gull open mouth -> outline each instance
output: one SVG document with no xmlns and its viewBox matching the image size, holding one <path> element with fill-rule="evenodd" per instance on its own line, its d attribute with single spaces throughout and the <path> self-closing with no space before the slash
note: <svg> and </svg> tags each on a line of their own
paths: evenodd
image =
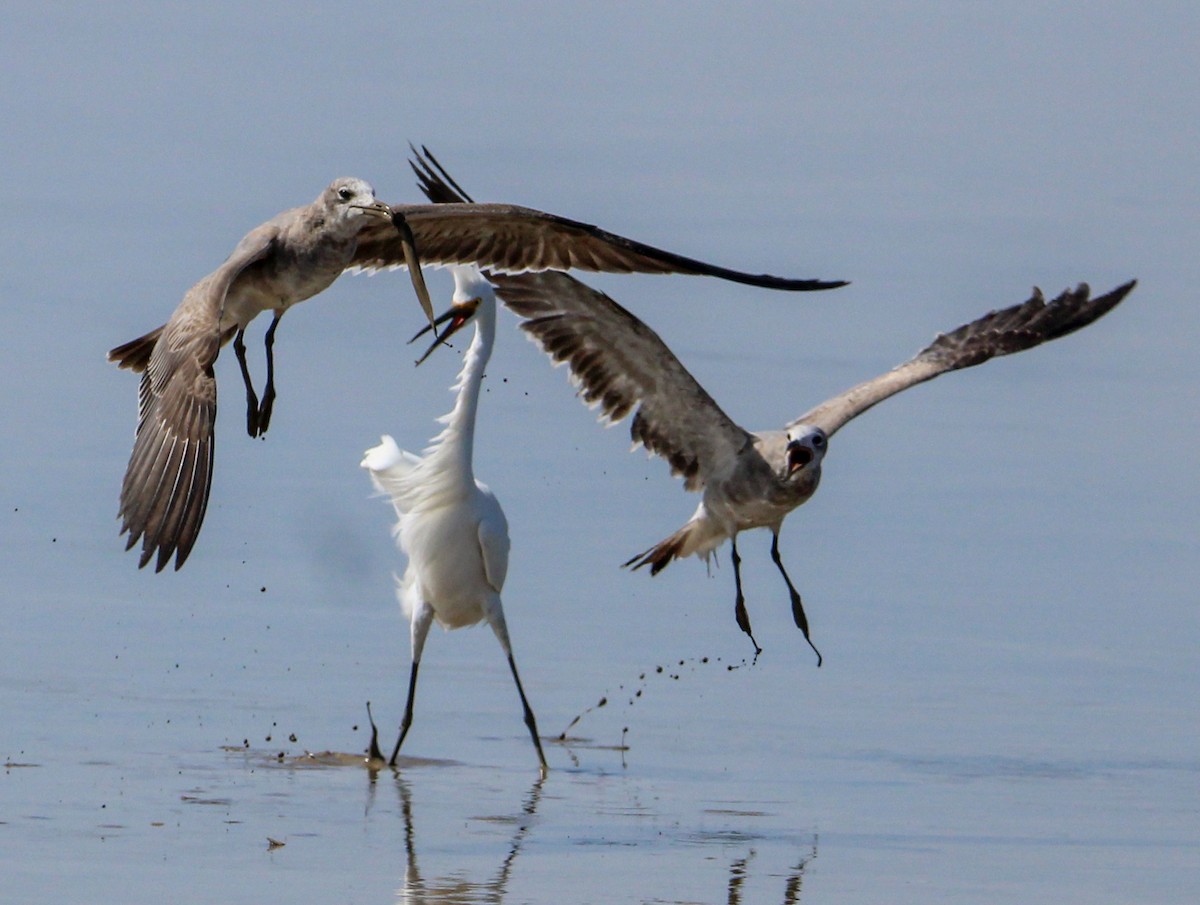
<svg viewBox="0 0 1200 905">
<path fill-rule="evenodd" d="M 812 450 L 806 446 L 793 442 L 788 445 L 787 450 L 787 469 L 789 475 L 803 468 L 813 460 L 814 454 Z"/>
</svg>

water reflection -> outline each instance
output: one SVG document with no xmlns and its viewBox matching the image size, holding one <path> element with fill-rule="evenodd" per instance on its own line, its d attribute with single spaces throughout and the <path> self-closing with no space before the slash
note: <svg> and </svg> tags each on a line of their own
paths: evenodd
<svg viewBox="0 0 1200 905">
<path fill-rule="evenodd" d="M 404 841 L 406 862 L 403 885 L 397 891 L 397 901 L 410 905 L 498 905 L 504 901 L 510 876 L 519 853 L 534 822 L 545 779 L 542 775 L 535 780 L 524 798 L 520 814 L 511 820 L 515 828 L 500 863 L 491 877 L 477 881 L 452 873 L 441 877 L 427 878 L 422 874 L 418 861 L 415 824 L 413 816 L 411 785 L 397 772 L 392 776 L 399 796 L 404 826 Z M 378 772 L 371 770 L 371 800 L 376 790 Z"/>
<path fill-rule="evenodd" d="M 745 856 L 734 860 L 730 865 L 726 899 L 727 905 L 742 905 L 744 888 L 751 875 L 750 866 L 756 856 L 756 850 L 751 848 Z M 785 876 L 782 905 L 797 905 L 800 901 L 804 875 L 808 865 L 817 857 L 817 839 L 814 837 L 810 852 L 798 860 Z M 756 896 L 752 901 L 762 901 Z"/>
<path fill-rule="evenodd" d="M 389 778 L 396 791 L 402 820 L 405 863 L 402 882 L 396 890 L 396 901 L 405 905 L 501 905 L 507 900 L 509 883 L 518 859 L 536 823 L 546 778 L 538 776 L 528 789 L 516 814 L 489 818 L 495 825 L 510 824 L 513 828 L 506 844 L 496 848 L 496 868 L 482 878 L 473 878 L 463 869 L 452 870 L 439 876 L 428 876 L 422 869 L 419 856 L 418 821 L 414 816 L 413 785 L 397 771 L 369 769 L 368 811 L 373 808 L 379 789 Z M 787 868 L 780 871 L 777 858 L 760 858 L 758 849 L 744 844 L 730 845 L 728 835 L 701 843 L 706 848 L 716 843 L 724 851 L 744 851 L 729 862 L 724 877 L 724 898 L 720 898 L 719 885 L 705 901 L 723 901 L 731 905 L 778 902 L 782 905 L 800 904 L 805 876 L 817 856 L 818 838 L 814 835 L 811 842 Z M 446 838 L 435 830 L 426 843 L 441 848 L 444 855 Z M 391 773 L 380 783 L 380 773 Z M 657 898 L 653 901 L 676 901 Z"/>
</svg>

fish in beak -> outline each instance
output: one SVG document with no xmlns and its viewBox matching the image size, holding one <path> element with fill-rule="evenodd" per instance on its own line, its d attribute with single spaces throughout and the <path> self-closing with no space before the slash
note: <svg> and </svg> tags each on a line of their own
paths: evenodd
<svg viewBox="0 0 1200 905">
<path fill-rule="evenodd" d="M 412 284 L 421 306 L 429 321 L 429 326 L 437 337 L 436 324 L 431 299 L 425 282 L 413 233 L 403 214 L 385 205 L 387 213 L 400 236 L 403 253 Z"/>
</svg>

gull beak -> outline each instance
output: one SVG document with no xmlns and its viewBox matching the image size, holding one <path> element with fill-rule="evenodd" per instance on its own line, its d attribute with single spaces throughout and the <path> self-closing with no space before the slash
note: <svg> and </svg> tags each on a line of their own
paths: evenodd
<svg viewBox="0 0 1200 905">
<path fill-rule="evenodd" d="M 431 299 L 424 280 L 414 236 L 406 219 L 402 213 L 384 205 L 400 237 L 406 266 L 409 271 L 411 280 L 419 302 L 436 337 L 436 326 Z"/>
<path fill-rule="evenodd" d="M 354 205 L 365 212 L 372 214 L 384 219 L 392 219 L 393 215 L 390 205 L 382 201 L 377 200 L 368 205 Z"/>
<path fill-rule="evenodd" d="M 810 448 L 796 441 L 791 441 L 786 447 L 786 470 L 788 477 L 802 469 L 814 459 L 814 453 Z"/>
<path fill-rule="evenodd" d="M 424 362 L 437 347 L 445 343 L 466 324 L 478 309 L 481 299 L 477 297 L 460 304 L 456 304 L 444 313 L 431 321 L 430 325 L 425 326 L 410 339 L 410 344 L 426 333 L 432 331 L 435 337 L 434 341 L 416 362 L 418 366 Z M 438 335 L 436 327 L 448 321 L 449 325 Z"/>
</svg>

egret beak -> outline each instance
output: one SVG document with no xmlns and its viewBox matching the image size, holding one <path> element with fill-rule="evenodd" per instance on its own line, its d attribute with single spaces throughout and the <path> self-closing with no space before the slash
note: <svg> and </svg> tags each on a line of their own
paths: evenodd
<svg viewBox="0 0 1200 905">
<path fill-rule="evenodd" d="M 443 314 L 432 320 L 430 325 L 425 326 L 410 339 L 410 344 L 426 333 L 432 330 L 435 337 L 434 341 L 416 362 L 418 366 L 423 363 L 438 346 L 444 344 L 468 322 L 475 313 L 482 300 L 477 297 L 453 306 Z M 440 335 L 437 333 L 436 326 L 449 321 L 449 326 L 444 329 Z"/>
<path fill-rule="evenodd" d="M 388 208 L 388 213 L 400 237 L 406 265 L 409 271 L 414 291 L 435 335 L 437 335 L 432 303 L 424 280 L 414 236 L 406 219 L 400 211 Z"/>
</svg>

